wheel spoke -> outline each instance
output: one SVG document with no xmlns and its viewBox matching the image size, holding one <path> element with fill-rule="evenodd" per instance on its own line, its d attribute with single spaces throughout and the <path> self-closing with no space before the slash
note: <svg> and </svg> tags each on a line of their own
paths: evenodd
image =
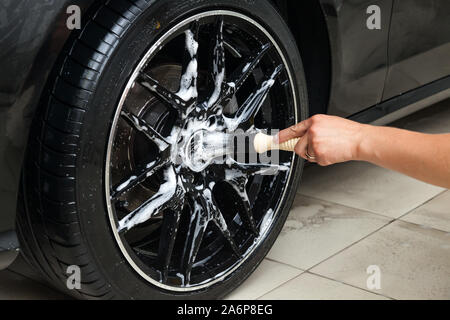
<svg viewBox="0 0 450 320">
<path fill-rule="evenodd" d="M 222 234 L 225 238 L 233 251 L 233 252 L 239 259 L 241 256 L 239 250 L 232 237 L 222 213 L 217 205 L 215 200 L 213 197 L 210 189 L 205 189 L 202 193 L 204 202 L 203 206 L 210 220 L 213 220 L 216 225 L 219 229 Z"/>
<path fill-rule="evenodd" d="M 212 94 L 207 103 L 207 108 L 213 108 L 220 102 L 223 95 L 225 79 L 225 52 L 224 48 L 223 27 L 224 20 L 223 19 L 223 15 L 217 18 L 215 35 L 213 48 L 212 52 L 213 52 L 212 64 L 210 66 L 210 72 L 214 82 L 214 90 Z"/>
<path fill-rule="evenodd" d="M 226 222 L 224 218 L 219 209 L 218 208 L 218 212 L 213 219 L 214 222 L 219 229 L 222 234 L 225 238 L 230 246 L 235 256 L 240 259 L 242 256 L 237 245 L 236 244 L 229 230 Z"/>
<path fill-rule="evenodd" d="M 139 255 L 144 256 L 153 260 L 154 259 L 156 258 L 155 254 L 153 252 L 145 250 L 140 248 L 136 247 L 132 249 L 134 250 L 134 252 Z"/>
<path fill-rule="evenodd" d="M 187 102 L 176 94 L 167 89 L 163 86 L 156 80 L 147 74 L 141 72 L 138 78 L 138 83 L 148 90 L 156 95 L 159 99 L 173 107 L 177 110 L 183 110 L 187 108 L 189 102 Z"/>
<path fill-rule="evenodd" d="M 170 162 L 170 157 L 165 156 L 148 164 L 143 168 L 136 173 L 131 175 L 129 178 L 123 180 L 117 185 L 113 189 L 111 193 L 111 200 L 116 200 L 122 195 L 127 193 L 135 187 L 153 175 L 165 166 Z"/>
<path fill-rule="evenodd" d="M 177 234 L 179 222 L 181 214 L 181 210 L 169 210 L 164 213 L 160 240 L 159 245 L 158 258 L 159 264 L 162 270 L 162 282 L 166 283 L 168 275 L 169 267 L 172 256 L 173 249 L 175 242 Z"/>
<path fill-rule="evenodd" d="M 126 111 L 122 111 L 121 116 L 131 127 L 138 131 L 142 133 L 151 141 L 157 145 L 160 151 L 165 151 L 170 145 L 161 135 L 143 120 Z"/>
<path fill-rule="evenodd" d="M 208 217 L 204 213 L 205 204 L 198 202 L 201 200 L 194 200 L 194 206 L 192 214 L 190 218 L 189 226 L 182 257 L 181 268 L 184 274 L 184 285 L 188 285 L 190 283 L 190 279 L 192 268 L 198 253 L 205 232 L 209 221 Z"/>
<path fill-rule="evenodd" d="M 233 118 L 229 118 L 224 116 L 225 121 L 229 130 L 233 131 L 237 129 L 240 125 L 248 121 L 252 117 L 256 115 L 264 102 L 270 90 L 275 82 L 275 80 L 279 75 L 283 69 L 283 65 L 278 65 L 275 69 L 271 76 L 261 82 L 257 89 L 253 92 L 238 110 Z"/>
<path fill-rule="evenodd" d="M 185 48 L 183 58 L 182 69 L 182 73 L 180 81 L 179 90 L 176 95 L 183 100 L 189 102 L 191 104 L 195 102 L 198 96 L 197 85 L 198 70 L 198 66 L 197 55 L 199 46 L 198 39 L 199 25 L 197 21 L 195 21 L 190 25 L 189 29 L 185 31 Z"/>
<path fill-rule="evenodd" d="M 287 171 L 289 170 L 289 166 L 282 164 L 277 165 L 273 164 L 251 163 L 243 163 L 232 160 L 229 160 L 229 167 L 235 171 L 239 171 L 243 174 L 248 176 L 255 175 L 274 175 L 280 172 Z"/>
<path fill-rule="evenodd" d="M 226 179 L 227 183 L 233 188 L 240 198 L 242 203 L 244 212 L 242 215 L 240 213 L 241 218 L 244 222 L 249 230 L 257 236 L 259 233 L 254 219 L 252 210 L 250 202 L 248 196 L 247 192 L 246 187 L 248 181 L 248 177 L 239 171 L 235 172 L 231 172 L 231 175 L 230 179 Z"/>
<path fill-rule="evenodd" d="M 135 210 L 130 213 L 121 220 L 119 221 L 118 232 L 125 232 L 138 225 L 147 221 L 158 213 L 168 208 L 174 208 L 179 207 L 184 195 L 184 191 L 182 187 L 179 186 L 178 178 L 173 167 L 169 167 L 165 172 L 165 176 L 166 182 L 161 185 L 157 193 L 156 193 Z"/>
<path fill-rule="evenodd" d="M 263 45 L 260 50 L 251 56 L 244 62 L 238 67 L 236 69 L 231 75 L 227 84 L 229 88 L 227 95 L 225 99 L 230 100 L 234 94 L 238 91 L 246 80 L 256 67 L 263 57 L 272 46 L 269 42 L 268 44 Z"/>
</svg>

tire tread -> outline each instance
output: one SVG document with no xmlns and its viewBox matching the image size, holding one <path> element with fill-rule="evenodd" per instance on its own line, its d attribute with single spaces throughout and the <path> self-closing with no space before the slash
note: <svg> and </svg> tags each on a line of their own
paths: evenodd
<svg viewBox="0 0 450 320">
<path fill-rule="evenodd" d="M 110 299 L 118 296 L 97 269 L 82 233 L 76 205 L 76 169 L 78 144 L 88 103 L 97 85 L 104 67 L 122 35 L 142 11 L 149 5 L 148 1 L 135 1 L 115 0 L 107 1 L 101 5 L 79 34 L 75 36 L 67 50 L 48 85 L 49 89 L 43 96 L 40 108 L 33 124 L 24 177 L 23 189 L 20 196 L 24 205 L 20 206 L 17 222 L 18 235 L 21 241 L 25 260 L 38 270 L 50 284 L 78 298 L 95 299 Z M 69 265 L 78 265 L 82 273 L 82 290 L 68 290 L 66 284 L 68 277 L 66 270 Z"/>
</svg>

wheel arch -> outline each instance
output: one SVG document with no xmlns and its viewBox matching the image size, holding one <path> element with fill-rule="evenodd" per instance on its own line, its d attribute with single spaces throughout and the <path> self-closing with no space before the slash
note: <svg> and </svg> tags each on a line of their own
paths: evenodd
<svg viewBox="0 0 450 320">
<path fill-rule="evenodd" d="M 306 79 L 308 86 L 308 94 L 310 115 L 321 113 L 327 113 L 331 91 L 332 71 L 332 59 L 331 44 L 324 11 L 320 0 L 297 1 L 281 0 L 271 0 L 282 14 L 295 38 L 302 58 Z"/>
</svg>

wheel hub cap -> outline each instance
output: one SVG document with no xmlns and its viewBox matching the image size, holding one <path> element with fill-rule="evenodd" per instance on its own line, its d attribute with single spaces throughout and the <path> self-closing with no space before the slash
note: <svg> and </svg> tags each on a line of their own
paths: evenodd
<svg viewBox="0 0 450 320">
<path fill-rule="evenodd" d="M 197 130 L 188 140 L 184 149 L 185 151 L 186 164 L 192 171 L 197 172 L 203 171 L 215 158 L 222 156 L 226 152 L 225 148 L 227 147 L 227 135 L 221 132 L 217 131 Z"/>
</svg>

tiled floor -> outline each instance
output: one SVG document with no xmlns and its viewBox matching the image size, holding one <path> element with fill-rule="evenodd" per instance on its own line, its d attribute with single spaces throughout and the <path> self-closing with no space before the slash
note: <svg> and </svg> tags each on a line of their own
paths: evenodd
<svg viewBox="0 0 450 320">
<path fill-rule="evenodd" d="M 231 299 L 450 299 L 450 191 L 428 185 L 402 175 L 364 163 L 347 163 L 326 168 L 310 167 L 305 170 L 304 179 L 285 226 L 274 246 L 266 258 L 252 276 L 239 288 L 226 298 Z M 21 299 L 35 298 L 47 299 L 64 298 L 66 297 L 30 279 L 34 276 L 27 272 L 23 265 L 17 265 L 14 271 L 0 271 L 0 299 Z M 450 132 L 450 99 L 395 123 L 399 127 L 431 133 Z M 370 267 L 379 272 L 379 289 L 367 286 L 376 283 Z"/>
</svg>

